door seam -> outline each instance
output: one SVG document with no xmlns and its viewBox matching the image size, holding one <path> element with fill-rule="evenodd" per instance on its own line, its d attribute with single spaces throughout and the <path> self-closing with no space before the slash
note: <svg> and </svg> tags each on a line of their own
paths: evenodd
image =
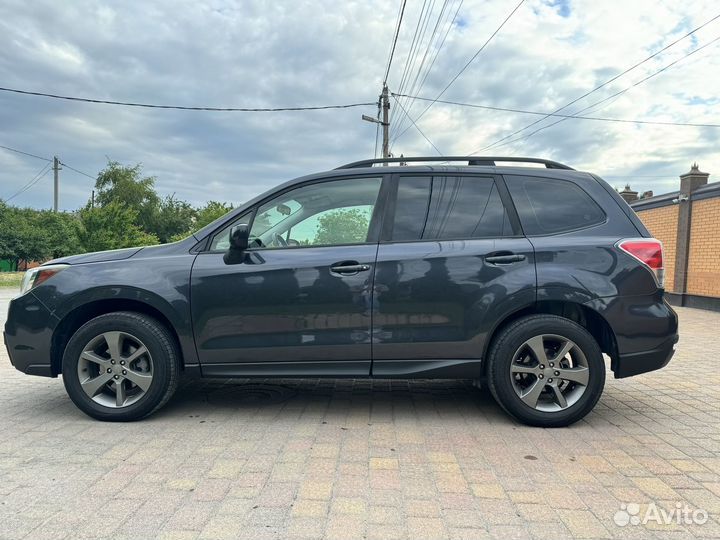
<svg viewBox="0 0 720 540">
<path fill-rule="evenodd" d="M 370 289 L 370 331 L 369 335 L 370 343 L 370 366 L 368 376 L 373 377 L 374 357 L 374 335 L 375 329 L 374 325 L 375 303 L 375 282 L 376 276 L 380 243 L 376 243 L 376 251 L 374 261 L 372 268 L 372 275 Z"/>
</svg>

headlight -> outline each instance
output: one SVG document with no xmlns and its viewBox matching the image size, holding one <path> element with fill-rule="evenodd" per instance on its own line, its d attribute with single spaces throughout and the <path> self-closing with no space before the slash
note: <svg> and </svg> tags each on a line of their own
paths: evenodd
<svg viewBox="0 0 720 540">
<path fill-rule="evenodd" d="M 22 280 L 20 294 L 23 294 L 42 283 L 69 266 L 66 264 L 55 264 L 51 265 L 41 266 L 27 270 Z"/>
</svg>

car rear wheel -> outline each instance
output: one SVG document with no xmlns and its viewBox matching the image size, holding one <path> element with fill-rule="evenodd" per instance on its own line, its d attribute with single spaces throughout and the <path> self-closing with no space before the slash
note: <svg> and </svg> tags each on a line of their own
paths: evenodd
<svg viewBox="0 0 720 540">
<path fill-rule="evenodd" d="M 515 321 L 501 331 L 492 344 L 488 358 L 488 384 L 495 399 L 507 412 L 522 422 L 533 426 L 552 427 L 566 426 L 581 419 L 593 409 L 603 391 L 605 379 L 605 365 L 601 350 L 593 337 L 585 328 L 570 320 L 552 315 L 532 315 Z"/>
<path fill-rule="evenodd" d="M 131 312 L 115 312 L 96 317 L 85 324 L 71 337 L 64 352 L 62 369 L 64 385 L 72 401 L 84 412 L 93 418 L 109 421 L 131 421 L 145 417 L 161 407 L 169 400 L 177 387 L 180 369 L 179 358 L 173 338 L 165 326 L 147 315 Z"/>
</svg>

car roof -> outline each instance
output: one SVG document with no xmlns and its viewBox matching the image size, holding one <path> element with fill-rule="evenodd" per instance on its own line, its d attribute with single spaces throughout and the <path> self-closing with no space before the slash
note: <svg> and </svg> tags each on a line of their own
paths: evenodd
<svg viewBox="0 0 720 540">
<path fill-rule="evenodd" d="M 451 165 L 388 165 L 387 167 L 379 166 L 374 166 L 351 168 L 340 168 L 300 177 L 296 181 L 305 181 L 317 177 L 359 176 L 385 174 L 404 174 L 418 172 L 436 172 L 498 174 L 516 174 L 534 176 L 569 178 L 587 177 L 591 173 L 569 169 L 551 169 L 540 167 L 499 165 L 495 166 Z"/>
<path fill-rule="evenodd" d="M 414 158 L 391 158 L 382 160 L 367 160 L 348 164 L 337 168 L 298 177 L 277 185 L 240 205 L 233 211 L 207 225 L 194 233 L 196 239 L 201 240 L 223 223 L 231 221 L 250 207 L 271 195 L 299 184 L 315 180 L 339 178 L 355 178 L 365 176 L 378 176 L 388 174 L 405 174 L 438 172 L 455 174 L 462 173 L 489 174 L 507 174 L 539 177 L 572 179 L 581 181 L 594 178 L 590 173 L 578 171 L 560 163 L 534 158 L 491 158 L 442 156 L 444 157 Z M 511 165 L 406 165 L 406 163 L 421 161 L 435 162 L 448 161 L 484 161 L 489 160 L 524 163 L 540 163 L 558 165 L 550 167 Z M 385 162 L 388 166 L 381 166 Z"/>
</svg>

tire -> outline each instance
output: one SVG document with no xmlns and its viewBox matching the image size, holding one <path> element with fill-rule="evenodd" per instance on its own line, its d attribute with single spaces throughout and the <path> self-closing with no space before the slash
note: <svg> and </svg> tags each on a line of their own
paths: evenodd
<svg viewBox="0 0 720 540">
<path fill-rule="evenodd" d="M 180 374 L 180 357 L 173 337 L 167 328 L 155 319 L 144 314 L 132 312 L 113 312 L 96 317 L 77 330 L 67 343 L 62 359 L 62 373 L 64 385 L 69 396 L 78 408 L 88 415 L 98 420 L 123 422 L 136 420 L 146 417 L 165 405 L 177 388 Z"/>
<path fill-rule="evenodd" d="M 488 384 L 494 398 L 505 411 L 524 424 L 541 427 L 560 427 L 567 426 L 583 418 L 594 408 L 602 393 L 605 381 L 605 363 L 598 343 L 586 329 L 571 320 L 553 315 L 531 315 L 517 320 L 502 329 L 494 339 L 488 355 Z"/>
</svg>

